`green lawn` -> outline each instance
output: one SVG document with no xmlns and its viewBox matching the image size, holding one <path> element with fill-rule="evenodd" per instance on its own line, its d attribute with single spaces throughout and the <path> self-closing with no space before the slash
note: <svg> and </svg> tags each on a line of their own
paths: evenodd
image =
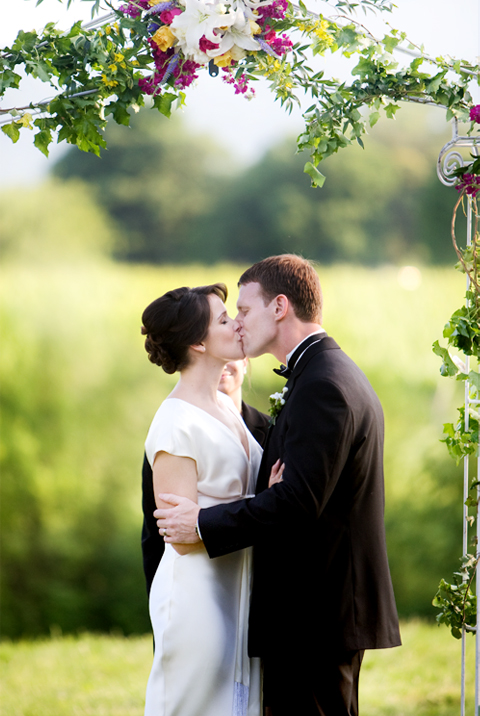
<svg viewBox="0 0 480 716">
<path fill-rule="evenodd" d="M 4 642 L 0 644 L 1 693 L 1 716 L 139 716 L 143 715 L 144 693 L 152 656 L 152 639 L 148 636 L 131 638 L 86 634 L 77 637 L 69 636 L 36 641 Z M 402 624 L 403 648 L 367 653 L 362 667 L 361 688 L 361 716 L 457 716 L 460 712 L 460 643 L 453 639 L 445 628 L 414 621 Z M 468 653 L 467 713 L 473 713 L 474 667 L 474 640 L 469 636 Z"/>
</svg>

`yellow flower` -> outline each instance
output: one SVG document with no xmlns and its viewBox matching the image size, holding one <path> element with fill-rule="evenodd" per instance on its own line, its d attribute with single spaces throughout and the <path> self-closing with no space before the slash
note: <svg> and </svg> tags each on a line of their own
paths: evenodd
<svg viewBox="0 0 480 716">
<path fill-rule="evenodd" d="M 327 21 L 323 20 L 316 23 L 314 30 L 316 37 L 320 40 L 324 42 L 330 47 L 334 41 L 331 35 L 327 31 L 329 24 Z"/>
<path fill-rule="evenodd" d="M 111 34 L 112 29 L 110 25 L 109 27 L 108 24 L 105 28 L 105 32 L 107 35 Z"/>
<path fill-rule="evenodd" d="M 176 37 L 168 26 L 162 26 L 155 32 L 152 38 L 162 52 L 164 52 L 168 49 L 173 46 L 176 41 Z"/>
<path fill-rule="evenodd" d="M 124 55 L 121 53 L 114 53 L 114 61 L 120 63 L 124 60 Z"/>
<path fill-rule="evenodd" d="M 230 51 L 228 51 L 222 55 L 218 56 L 214 58 L 214 63 L 216 66 L 221 68 L 230 66 L 233 60 L 232 56 Z"/>
<path fill-rule="evenodd" d="M 109 70 L 113 73 L 115 73 L 117 70 L 117 66 L 115 64 L 111 64 L 110 66 L 109 64 Z"/>
<path fill-rule="evenodd" d="M 250 19 L 249 22 L 250 28 L 252 35 L 256 35 L 261 33 L 262 29 L 254 20 Z"/>
<path fill-rule="evenodd" d="M 118 82 L 114 80 L 109 80 L 105 74 L 103 73 L 101 78 L 106 87 L 114 87 L 118 85 Z"/>
</svg>

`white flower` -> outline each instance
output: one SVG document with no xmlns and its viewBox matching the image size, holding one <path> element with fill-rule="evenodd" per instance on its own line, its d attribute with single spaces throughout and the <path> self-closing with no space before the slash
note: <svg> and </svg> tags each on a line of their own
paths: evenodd
<svg viewBox="0 0 480 716">
<path fill-rule="evenodd" d="M 254 22 L 253 25 L 240 8 L 233 13 L 229 13 L 235 18 L 233 23 L 225 31 L 221 39 L 218 49 L 212 50 L 208 50 L 207 53 L 210 57 L 215 57 L 219 55 L 223 55 L 234 47 L 240 48 L 247 51 L 257 51 L 261 49 L 260 45 L 253 37 L 253 31 L 255 27 Z"/>
<path fill-rule="evenodd" d="M 192 57 L 198 62 L 203 63 L 208 62 L 209 57 L 199 49 L 199 41 L 204 36 L 213 43 L 218 43 L 220 39 L 220 28 L 228 28 L 236 21 L 235 13 L 227 13 L 223 4 L 201 0 L 185 0 L 185 11 L 175 17 L 170 26 L 171 31 L 175 34 L 185 55 Z"/>
<path fill-rule="evenodd" d="M 277 417 L 285 404 L 286 400 L 286 393 L 288 392 L 288 388 L 285 386 L 282 391 L 273 394 L 269 396 L 270 406 L 269 410 L 271 418 L 271 424 L 274 425 Z"/>
</svg>

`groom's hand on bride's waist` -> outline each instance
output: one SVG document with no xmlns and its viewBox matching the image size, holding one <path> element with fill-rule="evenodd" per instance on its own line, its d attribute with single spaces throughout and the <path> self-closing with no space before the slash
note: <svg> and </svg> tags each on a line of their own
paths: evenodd
<svg viewBox="0 0 480 716">
<path fill-rule="evenodd" d="M 160 533 L 166 543 L 181 543 L 186 544 L 200 542 L 200 538 L 197 527 L 198 516 L 200 509 L 197 503 L 185 497 L 181 497 L 171 494 L 160 494 L 159 497 L 162 501 L 173 506 L 169 508 L 158 508 L 154 513 Z"/>
</svg>

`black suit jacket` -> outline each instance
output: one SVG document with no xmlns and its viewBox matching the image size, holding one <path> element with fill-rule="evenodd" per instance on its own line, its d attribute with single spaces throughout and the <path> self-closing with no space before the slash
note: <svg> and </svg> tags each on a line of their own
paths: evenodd
<svg viewBox="0 0 480 716">
<path fill-rule="evenodd" d="M 249 647 L 252 657 L 287 651 L 293 659 L 296 649 L 356 650 L 400 645 L 397 614 L 387 559 L 384 526 L 383 435 L 383 412 L 377 397 L 365 376 L 330 337 L 326 337 L 306 350 L 296 365 L 287 383 L 287 400 L 267 438 L 254 498 L 201 510 L 198 522 L 209 556 L 214 557 L 254 544 L 254 575 L 250 616 Z M 270 469 L 278 457 L 286 464 L 282 482 L 267 490 Z"/>
<path fill-rule="evenodd" d="M 156 508 L 153 485 L 153 476 L 151 467 L 145 455 L 142 470 L 142 508 L 144 516 L 141 539 L 144 570 L 148 594 L 150 593 L 151 585 L 164 551 L 164 541 L 159 532 L 153 513 Z M 247 427 L 258 442 L 263 446 L 267 435 L 269 423 L 269 417 L 242 401 L 242 416 Z"/>
</svg>

